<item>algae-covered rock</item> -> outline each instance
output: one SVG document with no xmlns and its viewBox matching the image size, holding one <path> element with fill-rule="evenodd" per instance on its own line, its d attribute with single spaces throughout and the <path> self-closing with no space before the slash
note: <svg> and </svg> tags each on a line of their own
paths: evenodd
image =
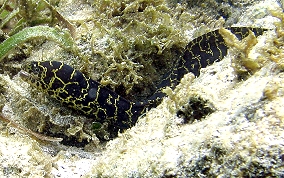
<svg viewBox="0 0 284 178">
<path fill-rule="evenodd" d="M 201 76 L 197 78 L 188 73 L 174 90 L 166 89 L 167 96 L 160 105 L 141 116 L 135 126 L 118 135 L 115 139 L 103 142 L 97 138 L 108 140 L 109 134 L 103 128 L 107 126 L 94 124 L 91 119 L 62 105 L 45 94 L 38 91 L 20 79 L 18 73 L 24 58 L 7 56 L 3 61 L 9 61 L 2 69 L 0 76 L 0 96 L 2 113 L 1 118 L 6 121 L 12 120 L 11 124 L 1 123 L 1 176 L 14 177 L 176 177 L 281 177 L 283 173 L 283 109 L 284 104 L 283 93 L 283 62 L 281 58 L 283 54 L 283 27 L 282 11 L 276 1 L 221 1 L 206 0 L 200 1 L 132 0 L 110 1 L 106 0 L 84 1 L 63 0 L 49 2 L 55 9 L 49 8 L 43 16 L 47 16 L 52 12 L 58 12 L 55 23 L 58 29 L 66 28 L 67 21 L 73 24 L 76 32 L 73 36 L 79 51 L 79 57 L 66 51 L 52 41 L 35 41 L 28 43 L 27 61 L 57 60 L 73 66 L 131 100 L 142 100 L 151 95 L 164 74 L 172 68 L 188 41 L 202 34 L 225 25 L 252 26 L 262 27 L 260 22 L 279 21 L 277 25 L 263 26 L 270 29 L 277 27 L 277 31 L 269 30 L 261 37 L 250 36 L 246 41 L 234 41 L 228 55 L 220 62 L 201 70 Z M 239 72 L 246 71 L 246 76 L 240 80 Z M 55 138 L 47 138 L 47 136 L 64 138 L 62 142 Z M 275 10 L 272 17 L 268 12 L 269 8 Z M 197 113 L 198 117 L 191 118 L 191 113 Z M 203 109 L 195 110 L 196 106 Z"/>
</svg>

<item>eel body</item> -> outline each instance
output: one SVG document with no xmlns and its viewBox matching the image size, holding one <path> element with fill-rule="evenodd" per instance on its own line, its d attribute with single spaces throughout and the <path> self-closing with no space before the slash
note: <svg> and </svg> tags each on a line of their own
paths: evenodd
<svg viewBox="0 0 284 178">
<path fill-rule="evenodd" d="M 96 121 L 101 123 L 108 122 L 108 129 L 116 135 L 119 130 L 121 131 L 132 127 L 136 122 L 139 116 L 144 113 L 145 110 L 156 106 L 165 95 L 162 91 L 162 89 L 168 86 L 174 88 L 185 74 L 191 72 L 197 77 L 200 73 L 200 69 L 219 61 L 227 54 L 228 47 L 225 43 L 223 38 L 219 32 L 219 29 L 205 34 L 195 39 L 188 43 L 183 54 L 173 69 L 167 73 L 158 86 L 156 92 L 144 102 L 133 102 L 125 99 L 116 93 L 85 75 L 78 70 L 74 69 L 70 66 L 56 61 L 30 62 L 23 67 L 24 72 L 21 74 L 22 78 L 38 88 L 42 91 L 46 92 L 54 98 L 74 109 L 80 111 Z M 261 35 L 265 30 L 258 28 L 234 27 L 229 29 L 241 40 L 249 34 L 249 30 L 253 31 L 256 36 Z"/>
</svg>

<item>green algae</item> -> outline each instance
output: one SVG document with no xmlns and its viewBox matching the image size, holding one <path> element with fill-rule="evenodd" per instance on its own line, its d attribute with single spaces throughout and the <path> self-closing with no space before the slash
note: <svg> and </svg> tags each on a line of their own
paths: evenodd
<svg viewBox="0 0 284 178">
<path fill-rule="evenodd" d="M 7 55 L 9 51 L 13 49 L 17 46 L 29 40 L 39 38 L 45 38 L 56 42 L 62 47 L 68 51 L 71 51 L 75 53 L 73 54 L 78 54 L 78 52 L 75 44 L 68 32 L 62 32 L 54 28 L 43 26 L 35 26 L 37 27 L 32 27 L 26 28 L 24 29 L 12 36 L 7 39 L 0 44 L 0 59 L 2 59 Z"/>
<path fill-rule="evenodd" d="M 163 75 L 172 68 L 179 55 L 189 40 L 184 31 L 188 30 L 193 30 L 196 25 L 192 24 L 202 18 L 206 23 L 210 23 L 213 18 L 198 14 L 191 14 L 185 7 L 178 4 L 172 7 L 167 1 L 144 1 L 122 1 L 118 2 L 104 1 L 96 1 L 92 3 L 95 15 L 93 20 L 94 24 L 91 39 L 91 46 L 93 54 L 99 59 L 95 60 L 90 58 L 91 64 L 97 73 L 102 73 L 101 77 L 96 78 L 103 84 L 112 88 L 121 95 L 131 100 L 142 100 L 146 98 L 156 90 L 155 86 L 158 84 Z M 193 35 L 197 36 L 210 30 L 201 26 L 201 30 Z M 89 69 L 89 73 L 93 73 Z"/>
<path fill-rule="evenodd" d="M 155 63 L 166 64 L 172 60 L 168 57 L 171 51 L 167 51 L 173 46 L 178 46 L 181 50 L 185 45 L 187 41 L 180 42 L 184 39 L 177 26 L 175 29 L 175 22 L 171 14 L 171 10 L 163 4 L 163 1 L 140 1 L 132 1 L 134 2 L 122 3 L 110 2 L 106 5 L 104 1 L 94 3 L 101 6 L 94 9 L 96 9 L 107 12 L 102 15 L 109 19 L 107 22 L 100 14 L 103 12 L 98 11 L 98 16 L 96 20 L 92 37 L 92 49 L 96 54 L 100 54 L 104 62 L 103 66 L 110 66 L 104 73 L 101 83 L 108 84 L 112 89 L 122 85 L 126 89 L 126 93 L 129 93 L 133 88 L 136 83 L 142 86 L 148 83 L 152 83 L 146 80 L 156 79 L 156 81 L 160 78 L 153 73 L 157 73 L 157 69 L 155 69 Z M 97 48 L 101 46 L 101 39 L 107 39 L 105 40 L 102 48 Z M 115 10 L 121 9 L 120 13 Z M 125 67 L 120 66 L 125 63 Z M 144 77 L 146 73 L 149 77 Z M 107 6 L 110 9 L 105 9 Z M 114 14 L 121 14 L 119 16 Z"/>
<path fill-rule="evenodd" d="M 238 75 L 243 77 L 245 75 L 249 73 L 253 73 L 257 71 L 261 66 L 261 62 L 254 59 L 249 58 L 249 54 L 253 47 L 257 44 L 257 40 L 253 32 L 250 31 L 248 36 L 242 40 L 241 41 L 237 39 L 237 37 L 228 30 L 222 28 L 222 29 L 218 30 L 223 37 L 225 42 L 228 46 L 234 50 L 234 54 L 231 55 L 236 56 L 232 61 L 232 66 L 234 67 L 235 71 Z"/>
</svg>

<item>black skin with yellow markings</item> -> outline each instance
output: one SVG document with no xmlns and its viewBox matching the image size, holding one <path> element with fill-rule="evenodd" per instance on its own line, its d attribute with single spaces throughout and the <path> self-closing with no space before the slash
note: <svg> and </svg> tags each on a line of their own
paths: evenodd
<svg viewBox="0 0 284 178">
<path fill-rule="evenodd" d="M 135 124 L 136 120 L 143 110 L 145 106 L 143 103 L 136 103 L 130 102 L 120 96 L 116 93 L 95 81 L 78 70 L 73 69 L 71 66 L 55 61 L 47 61 L 43 62 L 31 62 L 24 68 L 28 73 L 33 75 L 22 74 L 22 79 L 23 78 L 43 91 L 48 93 L 49 95 L 74 109 L 82 112 L 86 115 L 93 118 L 98 122 L 110 121 L 109 124 L 116 128 L 116 132 L 120 129 L 126 129 Z"/>
<path fill-rule="evenodd" d="M 183 76 L 187 73 L 192 72 L 196 77 L 200 75 L 200 69 L 219 61 L 227 54 L 228 47 L 226 45 L 222 36 L 220 35 L 219 30 L 215 30 L 199 37 L 190 42 L 186 47 L 182 57 L 181 56 L 175 67 L 168 73 L 165 76 L 159 85 L 156 92 L 144 102 L 132 102 L 123 98 L 116 93 L 85 75 L 81 72 L 72 68 L 71 66 L 56 61 L 32 62 L 24 66 L 24 70 L 29 73 L 23 73 L 21 75 L 24 79 L 63 103 L 83 113 L 91 118 L 95 121 L 101 123 L 108 122 L 108 129 L 113 137 L 117 135 L 118 131 L 122 131 L 131 127 L 135 124 L 139 116 L 144 113 L 146 109 L 154 107 L 159 104 L 161 100 L 165 95 L 162 91 L 162 89 L 168 86 L 174 88 L 180 81 Z M 240 40 L 247 36 L 250 29 L 254 32 L 256 36 L 261 35 L 265 30 L 258 28 L 235 27 L 230 29 Z"/>
</svg>

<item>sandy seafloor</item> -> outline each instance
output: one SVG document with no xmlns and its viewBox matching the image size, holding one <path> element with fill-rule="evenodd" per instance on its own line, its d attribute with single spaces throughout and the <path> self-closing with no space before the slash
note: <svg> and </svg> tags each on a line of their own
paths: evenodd
<svg viewBox="0 0 284 178">
<path fill-rule="evenodd" d="M 90 177 L 284 177 L 284 75 L 280 68 L 281 60 L 277 62 L 270 60 L 266 49 L 270 49 L 274 46 L 273 39 L 277 39 L 275 31 L 272 30 L 257 38 L 258 42 L 249 54 L 249 58 L 255 59 L 259 56 L 266 58 L 260 68 L 243 81 L 236 80 L 236 76 L 230 60 L 235 57 L 233 50 L 220 62 L 201 70 L 201 76 L 194 79 L 193 74 L 187 74 L 174 91 L 167 91 L 171 94 L 164 99 L 158 107 L 152 109 L 139 119 L 135 126 L 121 134 L 115 139 L 107 142 L 103 150 L 98 151 L 86 152 L 81 148 L 64 146 L 59 143 L 48 143 L 36 140 L 12 127 L 6 129 L 6 125 L 1 123 L 0 148 L 0 177 L 59 177 L 63 178 Z M 243 12 L 235 26 L 255 26 L 275 29 L 274 22 L 281 21 L 277 18 L 269 15 L 269 10 L 280 9 L 281 3 L 271 0 L 265 1 L 257 1 Z M 196 95 L 210 101 L 217 110 L 201 120 L 188 124 L 182 124 L 176 113 L 179 107 L 186 103 L 190 97 Z M 20 92 L 26 92 L 14 80 L 1 75 L 1 80 L 5 80 L 11 87 Z M 262 17 L 262 13 L 268 14 Z M 58 152 L 54 151 L 63 148 Z"/>
</svg>

